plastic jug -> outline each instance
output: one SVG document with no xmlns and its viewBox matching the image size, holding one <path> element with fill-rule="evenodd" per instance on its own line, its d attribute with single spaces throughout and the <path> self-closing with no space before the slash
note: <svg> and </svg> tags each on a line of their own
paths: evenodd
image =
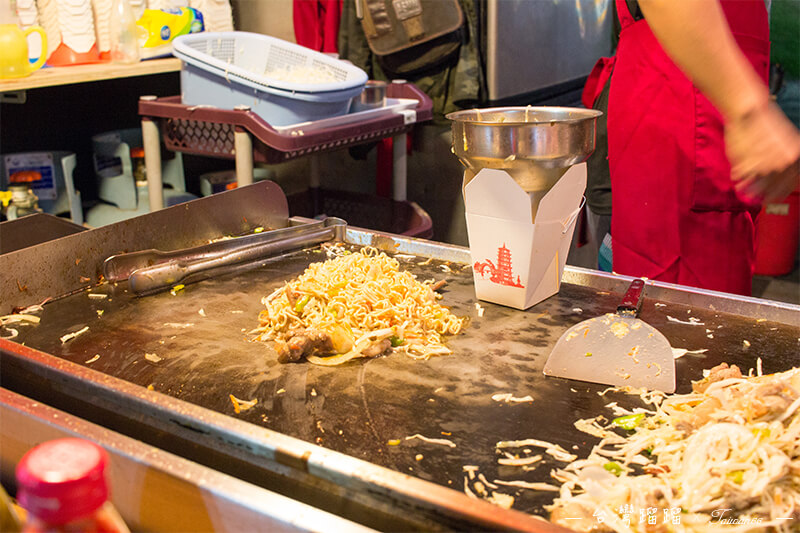
<svg viewBox="0 0 800 533">
<path fill-rule="evenodd" d="M 114 0 L 113 4 L 110 24 L 111 46 L 110 54 L 112 61 L 125 64 L 135 63 L 139 61 L 139 46 L 137 38 L 138 31 L 135 17 L 131 6 L 128 0 Z"/>
<path fill-rule="evenodd" d="M 46 60 L 47 38 L 43 29 L 38 26 L 32 26 L 23 31 L 15 24 L 0 24 L 0 78 L 5 79 L 26 77 L 31 74 L 42 66 Z M 42 43 L 41 50 L 43 51 L 35 63 L 31 64 L 28 55 L 27 35 L 34 32 L 39 33 Z"/>
</svg>

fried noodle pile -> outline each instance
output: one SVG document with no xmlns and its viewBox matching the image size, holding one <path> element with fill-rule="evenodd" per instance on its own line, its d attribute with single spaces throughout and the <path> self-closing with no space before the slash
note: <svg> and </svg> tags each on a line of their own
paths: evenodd
<svg viewBox="0 0 800 533">
<path fill-rule="evenodd" d="M 463 329 L 466 319 L 457 317 L 436 301 L 442 297 L 432 289 L 433 279 L 421 282 L 410 272 L 400 271 L 398 261 L 369 246 L 358 252 L 345 252 L 333 259 L 311 264 L 302 275 L 261 300 L 266 307 L 259 316 L 258 340 L 274 340 L 281 362 L 298 361 L 304 356 L 312 363 L 326 365 L 340 364 L 357 357 L 371 357 L 394 349 L 418 360 L 451 353 L 443 342 L 443 335 L 455 335 Z"/>
</svg>

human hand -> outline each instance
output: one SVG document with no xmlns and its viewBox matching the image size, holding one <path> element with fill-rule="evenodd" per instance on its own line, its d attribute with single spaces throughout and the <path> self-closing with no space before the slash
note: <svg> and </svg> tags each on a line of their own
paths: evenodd
<svg viewBox="0 0 800 533">
<path fill-rule="evenodd" d="M 800 133 L 773 102 L 769 104 L 752 111 L 739 118 L 727 121 L 725 130 L 726 151 L 732 167 L 731 174 L 737 190 L 746 196 L 767 202 L 781 200 L 787 196 L 800 185 Z"/>
</svg>

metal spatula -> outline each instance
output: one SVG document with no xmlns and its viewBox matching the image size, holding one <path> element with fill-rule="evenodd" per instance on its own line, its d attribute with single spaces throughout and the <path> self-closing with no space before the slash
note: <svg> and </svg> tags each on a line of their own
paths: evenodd
<svg viewBox="0 0 800 533">
<path fill-rule="evenodd" d="M 544 374 L 570 379 L 619 386 L 628 386 L 671 393 L 675 391 L 675 366 L 671 346 L 663 334 L 645 322 L 637 318 L 640 310 L 645 284 L 641 278 L 632 282 L 616 312 L 582 321 L 568 329 L 557 342 L 544 367 Z"/>
</svg>

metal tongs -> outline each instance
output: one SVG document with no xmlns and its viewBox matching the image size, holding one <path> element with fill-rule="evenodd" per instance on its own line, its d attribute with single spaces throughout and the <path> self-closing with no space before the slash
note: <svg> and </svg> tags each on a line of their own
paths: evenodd
<svg viewBox="0 0 800 533">
<path fill-rule="evenodd" d="M 191 248 L 167 252 L 153 249 L 115 255 L 106 259 L 103 266 L 104 277 L 112 283 L 128 279 L 131 291 L 138 295 L 150 294 L 173 287 L 177 284 L 186 284 L 221 275 L 250 269 L 261 265 L 264 261 L 280 254 L 333 240 L 343 240 L 347 225 L 343 219 L 331 217 L 322 221 L 279 229 L 211 243 Z"/>
</svg>

